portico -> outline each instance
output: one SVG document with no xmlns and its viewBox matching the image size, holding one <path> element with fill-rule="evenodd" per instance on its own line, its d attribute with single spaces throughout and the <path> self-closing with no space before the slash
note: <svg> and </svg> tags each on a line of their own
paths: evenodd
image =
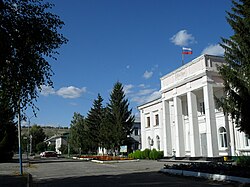
<svg viewBox="0 0 250 187">
<path fill-rule="evenodd" d="M 224 95 L 223 88 L 223 82 L 218 73 L 217 69 L 217 65 L 224 63 L 224 59 L 221 57 L 206 55 L 202 55 L 189 63 L 166 75 L 161 78 L 161 98 L 138 107 L 141 113 L 141 117 L 142 139 L 149 137 L 153 140 L 154 138 L 154 133 L 158 135 L 161 142 L 161 148 L 164 152 L 164 156 L 171 156 L 184 157 L 188 156 L 193 157 L 214 157 L 222 155 L 233 155 L 237 151 L 234 143 L 235 135 L 231 132 L 235 132 L 234 126 L 229 124 L 232 123 L 216 105 L 215 98 L 219 98 Z M 159 115 L 160 123 L 157 127 L 153 126 L 149 128 L 145 123 L 145 121 L 151 121 L 153 111 L 158 111 Z M 156 147 L 152 144 L 148 147 L 147 144 L 143 144 L 146 140 L 142 141 L 142 149 Z"/>
</svg>

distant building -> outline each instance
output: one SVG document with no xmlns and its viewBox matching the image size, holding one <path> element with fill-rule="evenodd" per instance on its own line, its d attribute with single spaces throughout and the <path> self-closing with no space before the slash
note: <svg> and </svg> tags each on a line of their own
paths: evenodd
<svg viewBox="0 0 250 187">
<path fill-rule="evenodd" d="M 134 143 L 132 144 L 132 148 L 133 152 L 135 150 L 141 149 L 141 122 L 139 121 L 135 121 L 133 125 L 133 130 L 130 136 L 130 137 L 134 139 Z"/>
<path fill-rule="evenodd" d="M 60 135 L 55 135 L 51 137 L 44 141 L 49 145 L 54 146 L 55 146 L 55 150 L 58 154 L 62 154 L 62 151 L 61 153 L 60 149 L 63 145 L 67 146 L 68 144 L 68 139 L 69 133 L 65 133 Z"/>
<path fill-rule="evenodd" d="M 250 139 L 245 133 L 239 132 L 232 122 L 230 117 L 224 115 L 223 111 L 217 107 L 214 97 L 221 98 L 224 93 L 223 81 L 218 73 L 217 66 L 225 62 L 224 58 L 210 55 L 202 55 L 174 71 L 166 75 L 161 78 L 161 97 L 153 101 L 144 104 L 138 107 L 140 111 L 141 121 L 141 140 L 142 150 L 147 148 L 160 150 L 164 150 L 164 156 L 191 157 L 212 157 L 232 155 L 250 154 Z"/>
</svg>

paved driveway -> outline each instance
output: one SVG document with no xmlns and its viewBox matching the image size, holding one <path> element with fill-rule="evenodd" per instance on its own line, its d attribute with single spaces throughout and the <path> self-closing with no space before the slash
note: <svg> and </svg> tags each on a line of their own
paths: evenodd
<svg viewBox="0 0 250 187">
<path fill-rule="evenodd" d="M 33 186 L 61 186 L 59 187 L 68 186 L 72 187 L 75 186 L 198 186 L 204 186 L 202 187 L 211 186 L 234 186 L 230 184 L 215 183 L 211 181 L 197 179 L 191 178 L 185 178 L 181 177 L 171 176 L 158 172 L 163 166 L 165 162 L 160 162 L 154 161 L 144 160 L 137 162 L 114 163 L 104 164 L 95 163 L 91 162 L 70 160 L 66 159 L 42 159 L 32 163 L 30 167 L 24 167 L 24 172 L 28 172 L 32 174 L 33 178 Z M 18 164 L 15 162 L 16 166 L 12 165 L 13 169 L 18 169 Z M 3 165 L 5 164 L 0 165 L 0 171 L 4 168 Z M 1 181 L 0 184 L 1 187 Z"/>
</svg>

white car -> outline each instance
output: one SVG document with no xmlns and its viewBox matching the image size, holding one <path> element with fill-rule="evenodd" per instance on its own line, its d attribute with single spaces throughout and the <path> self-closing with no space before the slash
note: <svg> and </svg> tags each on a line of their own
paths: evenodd
<svg viewBox="0 0 250 187">
<path fill-rule="evenodd" d="M 58 156 L 56 152 L 54 151 L 47 151 L 40 153 L 40 156 L 43 157 L 57 157 Z"/>
</svg>

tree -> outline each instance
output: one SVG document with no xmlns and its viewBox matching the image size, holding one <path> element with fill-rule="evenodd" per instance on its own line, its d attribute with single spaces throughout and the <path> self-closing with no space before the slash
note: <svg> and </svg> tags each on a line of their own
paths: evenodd
<svg viewBox="0 0 250 187">
<path fill-rule="evenodd" d="M 104 109 L 102 105 L 103 99 L 100 94 L 98 94 L 97 99 L 93 101 L 93 106 L 90 110 L 87 115 L 86 122 L 86 124 L 88 128 L 88 132 L 89 142 L 91 142 L 91 150 L 92 152 L 96 152 L 101 143 L 100 132 L 101 124 L 103 120 L 104 116 Z"/>
<path fill-rule="evenodd" d="M 16 123 L 14 122 L 14 118 L 15 116 L 13 110 L 11 110 L 9 106 L 7 101 L 5 100 L 0 99 L 0 161 L 11 160 L 14 151 L 17 147 L 17 132 Z"/>
<path fill-rule="evenodd" d="M 38 148 L 37 145 L 40 143 L 44 142 L 44 141 L 46 137 L 46 136 L 41 126 L 35 125 L 33 125 L 30 130 L 30 134 L 32 135 L 32 150 L 36 152 L 41 151 L 36 148 Z M 39 146 L 39 148 L 40 149 L 41 146 Z"/>
<path fill-rule="evenodd" d="M 107 111 L 107 108 L 104 108 L 103 115 L 104 116 L 101 124 L 100 125 L 100 144 L 102 148 L 104 148 L 109 149 L 114 148 L 114 141 L 115 143 L 114 136 L 115 138 L 114 134 L 115 132 L 113 127 L 114 127 L 109 117 L 109 115 Z"/>
<path fill-rule="evenodd" d="M 87 128 L 85 118 L 79 113 L 74 113 L 73 118 L 70 125 L 70 133 L 69 137 L 70 147 L 74 149 L 75 151 L 79 151 L 80 155 L 81 153 L 82 152 L 87 152 L 89 149 L 89 143 L 87 133 Z"/>
<path fill-rule="evenodd" d="M 249 113 L 250 109 L 250 0 L 241 0 L 237 2 L 233 0 L 232 13 L 227 12 L 227 20 L 235 33 L 228 39 L 222 37 L 222 42 L 221 46 L 225 49 L 225 59 L 227 63 L 219 68 L 219 72 L 224 80 L 225 91 L 226 95 L 221 99 L 219 103 L 222 107 L 225 113 L 230 114 L 233 120 L 239 129 L 249 135 L 250 135 L 250 117 Z"/>
<path fill-rule="evenodd" d="M 47 147 L 47 143 L 45 142 L 41 142 L 36 145 L 36 150 L 37 152 L 41 152 L 46 151 Z"/>
<path fill-rule="evenodd" d="M 19 109 L 19 102 L 21 109 L 24 109 L 29 105 L 36 109 L 32 101 L 38 97 L 38 89 L 41 89 L 42 85 L 52 85 L 51 77 L 53 73 L 51 66 L 48 61 L 51 57 L 56 60 L 55 55 L 59 54 L 56 50 L 63 44 L 67 42 L 67 40 L 62 34 L 58 33 L 58 29 L 61 29 L 64 24 L 59 18 L 58 16 L 48 11 L 55 5 L 48 3 L 43 3 L 43 0 L 0 0 L 0 82 L 0 97 L 4 99 L 8 99 L 10 107 L 16 113 Z"/>
<path fill-rule="evenodd" d="M 106 121 L 109 127 L 110 125 L 112 130 L 110 134 L 110 138 L 114 147 L 120 146 L 127 138 L 127 135 L 131 134 L 134 121 L 134 117 L 132 114 L 132 109 L 129 110 L 129 103 L 125 96 L 123 89 L 123 85 L 119 82 L 116 82 L 110 95 L 110 98 L 109 103 L 107 107 Z"/>
</svg>

